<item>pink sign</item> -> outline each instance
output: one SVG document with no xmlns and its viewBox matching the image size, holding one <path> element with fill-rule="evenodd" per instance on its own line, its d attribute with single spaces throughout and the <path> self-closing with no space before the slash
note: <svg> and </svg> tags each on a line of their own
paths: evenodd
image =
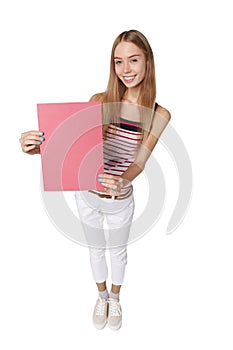
<svg viewBox="0 0 233 350">
<path fill-rule="evenodd" d="M 82 103 L 57 103 L 37 104 L 39 130 L 44 132 L 45 141 L 41 144 L 41 150 L 42 168 L 44 188 L 45 191 L 65 191 L 88 190 L 103 190 L 103 186 L 98 181 L 98 174 L 104 174 L 103 155 L 102 128 L 102 112 L 101 103 L 97 102 L 86 102 Z"/>
</svg>

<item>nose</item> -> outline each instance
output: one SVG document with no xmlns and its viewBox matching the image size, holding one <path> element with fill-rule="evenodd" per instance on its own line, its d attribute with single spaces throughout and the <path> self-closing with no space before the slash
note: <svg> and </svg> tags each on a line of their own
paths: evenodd
<svg viewBox="0 0 233 350">
<path fill-rule="evenodd" d="M 130 72 L 131 70 L 130 63 L 126 61 L 124 64 L 124 72 L 125 74 Z"/>
</svg>

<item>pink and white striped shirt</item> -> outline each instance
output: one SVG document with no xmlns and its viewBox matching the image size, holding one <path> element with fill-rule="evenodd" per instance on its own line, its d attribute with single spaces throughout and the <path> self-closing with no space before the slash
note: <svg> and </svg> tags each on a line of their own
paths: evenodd
<svg viewBox="0 0 233 350">
<path fill-rule="evenodd" d="M 109 125 L 106 131 L 106 137 L 104 141 L 103 146 L 104 167 L 105 173 L 118 176 L 121 176 L 135 160 L 139 146 L 142 140 L 141 123 L 139 122 L 130 121 L 121 117 L 119 126 L 113 124 L 113 123 Z M 128 186 L 123 188 L 118 198 L 122 199 L 127 197 L 133 192 L 133 187 L 131 183 Z"/>
</svg>

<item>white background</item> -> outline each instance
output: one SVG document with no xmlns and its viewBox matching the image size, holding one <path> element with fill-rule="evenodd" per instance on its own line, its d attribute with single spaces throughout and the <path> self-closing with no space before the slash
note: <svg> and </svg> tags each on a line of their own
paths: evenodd
<svg viewBox="0 0 233 350">
<path fill-rule="evenodd" d="M 0 349 L 14 349 L 101 349 L 105 347 L 116 349 L 123 347 L 166 350 L 219 349 L 230 350 L 233 346 L 232 331 L 233 327 L 232 240 L 232 148 L 231 144 L 232 132 L 232 19 L 229 1 L 128 1 L 50 1 L 13 1 L 1 1 L 0 14 L 1 52 L 0 78 L 1 90 L 1 201 L 0 272 Z M 103 91 L 106 87 L 109 71 L 110 50 L 114 39 L 121 31 L 134 28 L 142 31 L 149 40 L 155 54 L 158 96 L 157 101 L 172 113 L 171 124 L 180 135 L 189 153 L 193 168 L 194 184 L 191 204 L 184 220 L 177 230 L 170 235 L 164 234 L 177 198 L 179 184 L 174 163 L 159 142 L 154 152 L 163 169 L 167 187 L 167 197 L 164 212 L 158 224 L 144 238 L 129 246 L 129 260 L 121 300 L 123 311 L 123 325 L 120 331 L 114 333 L 107 328 L 99 332 L 91 324 L 92 310 L 97 297 L 96 287 L 92 279 L 87 249 L 65 238 L 51 223 L 43 208 L 40 191 L 40 156 L 31 157 L 22 153 L 18 141 L 21 132 L 37 128 L 36 104 L 40 102 L 66 102 L 87 101 L 92 94 Z M 135 188 L 137 211 L 143 206 L 139 191 Z M 142 175 L 135 183 L 135 187 L 146 184 Z"/>
</svg>

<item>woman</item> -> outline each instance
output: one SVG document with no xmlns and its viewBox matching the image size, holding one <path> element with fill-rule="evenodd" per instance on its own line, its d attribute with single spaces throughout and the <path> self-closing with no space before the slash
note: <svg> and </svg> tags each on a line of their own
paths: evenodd
<svg viewBox="0 0 233 350">
<path fill-rule="evenodd" d="M 127 244 L 134 211 L 134 205 L 132 181 L 143 171 L 145 164 L 160 136 L 170 119 L 170 114 L 167 110 L 156 103 L 156 89 L 154 59 L 152 50 L 147 40 L 143 34 L 135 30 L 130 30 L 122 33 L 117 37 L 112 47 L 109 82 L 105 92 L 94 95 L 90 100 L 102 102 L 103 109 L 104 173 L 98 177 L 104 187 L 104 191 L 88 191 L 76 192 L 76 199 L 78 211 L 89 247 L 91 264 L 93 276 L 97 286 L 99 294 L 93 313 L 93 321 L 96 328 L 102 330 L 108 321 L 109 328 L 116 330 L 120 328 L 122 321 L 122 313 L 119 298 L 120 291 L 124 278 L 125 268 L 127 261 Z M 44 141 L 43 132 L 35 131 L 30 131 L 22 134 L 20 140 L 23 152 L 30 154 L 40 153 L 40 144 Z M 112 285 L 109 294 L 106 285 L 108 271 L 105 256 L 106 244 L 108 244 L 110 254 Z M 109 237 L 105 238 L 103 226 L 105 216 L 109 230 Z"/>
</svg>

